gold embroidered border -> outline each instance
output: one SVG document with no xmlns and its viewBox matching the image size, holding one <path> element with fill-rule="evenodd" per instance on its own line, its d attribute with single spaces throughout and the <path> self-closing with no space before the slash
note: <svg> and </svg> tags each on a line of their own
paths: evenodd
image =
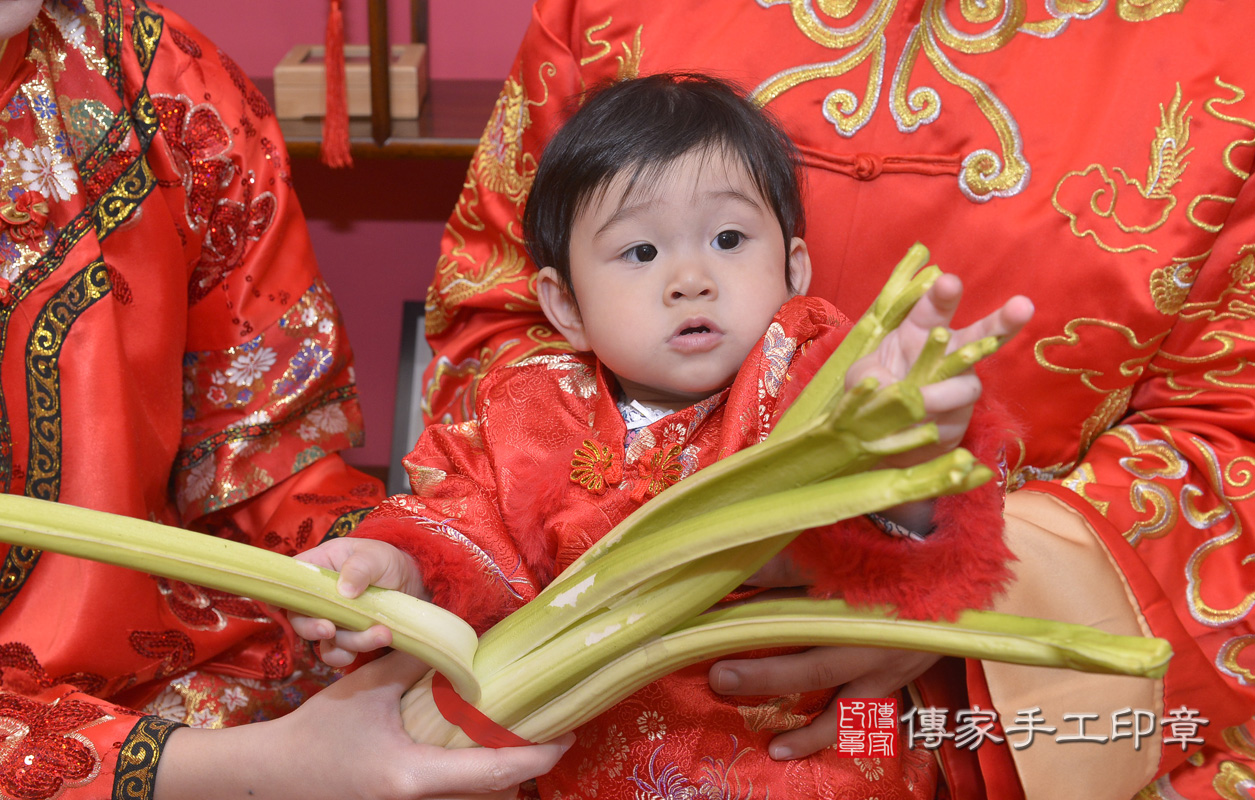
<svg viewBox="0 0 1255 800">
<path fill-rule="evenodd" d="M 347 512 L 336 519 L 322 539 L 322 542 L 344 537 L 350 533 L 375 506 L 369 506 Z"/>
<path fill-rule="evenodd" d="M 26 582 L 43 552 L 37 549 L 17 546 L 12 546 L 9 551 L 0 570 L 0 614 L 8 607 Z"/>
<path fill-rule="evenodd" d="M 145 716 L 140 719 L 125 740 L 119 752 L 118 764 L 112 791 L 112 800 L 149 800 L 153 797 L 157 768 L 166 741 L 171 733 L 184 724 L 152 716 Z"/>
<path fill-rule="evenodd" d="M 146 79 L 163 27 L 162 17 L 146 9 L 141 0 L 137 5 L 137 21 L 142 17 L 143 30 L 136 34 L 137 54 L 144 69 L 145 81 L 129 114 L 124 108 L 98 146 L 81 164 L 85 181 L 96 168 L 107 163 L 134 130 L 140 146 L 140 154 L 119 180 L 106 190 L 96 204 L 85 209 L 60 231 L 51 250 L 21 276 L 10 289 L 14 300 L 0 309 L 0 359 L 12 310 L 45 279 L 59 268 L 72 250 L 89 230 L 94 229 L 99 240 L 103 240 L 130 216 L 157 184 L 144 156 L 159 127 L 146 84 Z M 120 72 L 117 68 L 123 29 L 120 6 L 110 1 L 105 15 L 104 36 L 106 50 L 120 82 Z M 6 453 L 0 460 L 0 491 L 9 491 L 12 479 L 12 453 Z M 0 441 L 12 441 L 2 386 L 0 386 Z"/>
<path fill-rule="evenodd" d="M 127 220 L 157 184 L 146 159 L 141 157 L 131 164 L 124 174 L 92 208 L 92 221 L 98 237 L 102 239 L 106 237 Z"/>
<path fill-rule="evenodd" d="M 135 0 L 135 11 L 134 22 L 131 29 L 133 43 L 133 47 L 146 77 L 154 61 L 159 43 L 164 27 L 164 20 L 160 15 L 149 8 L 144 0 Z"/>
<path fill-rule="evenodd" d="M 155 186 L 155 181 L 142 155 L 115 185 L 105 192 L 95 207 L 87 209 L 63 229 L 52 249 L 12 287 L 13 302 L 0 309 L 0 359 L 12 312 L 41 282 L 55 271 L 90 228 L 94 227 L 102 240 L 120 224 Z M 120 114 L 111 132 L 102 139 L 102 146 L 87 159 L 89 163 L 100 164 L 127 139 L 133 124 L 143 153 L 159 128 L 145 84 L 140 92 L 133 115 Z M 32 474 L 25 491 L 30 494 L 34 485 L 43 497 L 50 493 L 53 500 L 59 492 L 60 426 L 57 422 L 53 437 L 48 438 L 49 427 L 32 425 Z M 29 578 L 41 555 L 38 549 L 11 547 L 0 569 L 0 614 L 8 607 Z M 146 10 L 141 0 L 137 5 L 137 17 L 142 16 L 146 35 L 138 36 L 137 45 L 144 48 L 138 52 L 146 77 L 163 27 L 162 17 Z M 122 33 L 120 5 L 112 1 L 107 9 L 104 33 L 106 52 L 111 55 L 117 82 L 120 88 L 121 71 L 117 69 Z M 105 290 L 91 301 L 108 291 L 108 279 L 102 263 L 96 262 L 74 277 L 56 296 L 62 298 L 80 291 L 76 285 L 88 271 L 93 275 L 86 283 Z M 9 491 L 12 479 L 12 462 L 10 453 L 0 463 L 0 491 Z M 0 385 L 0 436 L 11 442 L 10 426 Z M 39 412 L 42 419 L 59 419 L 59 393 L 51 394 L 55 411 L 49 417 L 42 407 Z M 35 393 L 32 389 L 30 409 L 35 420 Z M 55 441 L 56 447 L 50 456 L 44 445 Z M 34 355 L 28 355 L 28 382 L 34 379 L 29 376 Z M 63 342 L 68 322 L 59 333 Z M 40 441 L 37 464 L 34 446 Z M 35 342 L 37 326 L 27 347 Z M 47 395 L 41 391 L 42 402 L 47 402 Z"/>
<path fill-rule="evenodd" d="M 84 310 L 106 295 L 111 288 L 106 267 L 100 259 L 74 276 L 43 308 L 36 319 L 28 343 L 27 354 L 28 416 L 31 434 L 30 453 L 25 495 L 55 501 L 59 496 L 62 442 L 60 416 L 59 353 L 71 326 Z M 42 554 L 40 550 L 23 547 L 11 547 L 0 569 L 0 613 L 4 612 L 29 578 Z"/>
<path fill-rule="evenodd" d="M 107 268 L 99 258 L 71 278 L 40 311 L 36 318 L 27 344 L 26 365 L 29 422 L 31 439 L 26 486 L 26 495 L 52 501 L 58 500 L 61 474 L 62 437 L 59 356 L 72 325 L 91 306 L 109 293 L 111 286 Z"/>
</svg>

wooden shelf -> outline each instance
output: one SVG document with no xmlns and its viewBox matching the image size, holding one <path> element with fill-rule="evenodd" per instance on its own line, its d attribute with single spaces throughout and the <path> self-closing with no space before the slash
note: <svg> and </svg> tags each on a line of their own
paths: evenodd
<svg viewBox="0 0 1255 800">
<path fill-rule="evenodd" d="M 356 158 L 408 159 L 441 158 L 469 159 L 477 146 L 482 132 L 490 117 L 501 88 L 501 81 L 432 80 L 417 120 L 391 119 L 391 135 L 381 146 L 372 139 L 372 122 L 370 118 L 350 119 L 351 154 Z M 318 158 L 322 121 L 318 117 L 296 120 L 279 120 L 290 155 L 294 158 Z M 254 81 L 273 104 L 273 79 L 259 78 Z"/>
</svg>

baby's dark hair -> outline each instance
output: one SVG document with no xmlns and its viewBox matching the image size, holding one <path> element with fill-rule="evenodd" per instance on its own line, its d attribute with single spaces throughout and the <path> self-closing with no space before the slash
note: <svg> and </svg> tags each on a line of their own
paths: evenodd
<svg viewBox="0 0 1255 800">
<path fill-rule="evenodd" d="M 584 103 L 553 137 L 543 152 L 523 216 L 524 237 L 535 264 L 555 268 L 564 287 L 570 290 L 570 239 L 577 215 L 622 172 L 629 172 L 629 190 L 659 177 L 674 161 L 691 152 L 721 153 L 740 162 L 780 223 L 786 254 L 792 238 L 804 234 L 800 160 L 794 143 L 769 114 L 746 98 L 735 85 L 707 75 L 692 73 L 661 73 L 603 85 L 584 95 Z M 789 269 L 784 276 L 790 293 L 794 290 Z"/>
</svg>

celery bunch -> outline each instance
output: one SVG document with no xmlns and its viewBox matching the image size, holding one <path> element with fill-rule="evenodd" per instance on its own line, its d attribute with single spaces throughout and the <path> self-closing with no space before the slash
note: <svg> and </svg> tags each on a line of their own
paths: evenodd
<svg viewBox="0 0 1255 800">
<path fill-rule="evenodd" d="M 845 371 L 901 322 L 939 273 L 917 244 L 895 269 L 884 290 L 764 441 L 699 471 L 653 498 L 605 536 L 533 600 L 477 639 L 467 624 L 438 608 L 395 592 L 373 588 L 352 602 L 337 595 L 332 573 L 267 551 L 138 520 L 13 496 L 0 496 L 0 541 L 90 558 L 252 597 L 357 630 L 379 621 L 394 631 L 394 646 L 424 659 L 483 713 L 526 739 L 542 741 L 576 727 L 654 679 L 701 660 L 764 646 L 847 644 L 885 646 L 1025 664 L 1153 676 L 1164 673 L 1171 650 L 1163 640 L 1116 636 L 1075 625 L 972 611 L 949 623 L 895 619 L 883 610 L 853 610 L 836 600 L 762 601 L 707 611 L 804 530 L 925 498 L 966 491 L 991 478 L 990 471 L 961 449 L 909 469 L 874 469 L 880 458 L 936 441 L 936 431 L 923 418 L 921 386 L 963 372 L 999 345 L 987 339 L 946 354 L 947 332 L 938 329 L 906 380 L 883 388 L 870 381 L 845 391 Z M 402 698 L 406 728 L 419 741 L 455 746 L 471 743 L 434 708 L 429 675 Z"/>
<path fill-rule="evenodd" d="M 704 613 L 805 530 L 912 501 L 970 490 L 992 477 L 990 471 L 961 448 L 909 469 L 874 469 L 882 457 L 936 442 L 936 427 L 923 423 L 922 386 L 963 372 L 997 348 L 998 341 L 986 338 L 946 355 L 949 331 L 937 329 L 906 379 L 882 388 L 871 380 L 846 391 L 845 374 L 856 360 L 874 351 L 886 334 L 900 324 L 941 271 L 927 264 L 928 250 L 916 244 L 896 267 L 881 294 L 762 442 L 696 472 L 654 498 L 604 536 L 534 599 L 483 635 L 472 664 L 482 692 L 474 704 L 489 717 L 527 739 L 542 740 L 575 727 L 647 683 L 688 664 L 756 647 L 828 644 L 869 644 L 1031 664 L 1147 674 L 1165 669 L 1169 650 L 1161 640 L 1125 639 L 1063 624 L 969 612 L 953 624 L 892 619 L 884 612 L 852 611 L 839 601 L 800 600 L 753 602 L 732 609 Z M 454 746 L 470 742 L 441 716 L 425 683 L 402 699 L 407 728 L 418 740 Z"/>
</svg>

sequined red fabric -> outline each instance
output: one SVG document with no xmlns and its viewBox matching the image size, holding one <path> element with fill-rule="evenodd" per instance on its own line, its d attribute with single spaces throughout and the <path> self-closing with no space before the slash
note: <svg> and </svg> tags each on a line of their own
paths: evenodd
<svg viewBox="0 0 1255 800">
<path fill-rule="evenodd" d="M 66 788 L 84 785 L 97 775 L 101 767 L 100 758 L 92 742 L 80 732 L 98 722 L 110 719 L 102 709 L 92 704 L 70 699 L 45 705 L 16 695 L 0 694 L 0 733 L 4 738 L 0 745 L 0 788 L 6 797 L 41 800 L 59 795 Z"/>
</svg>

